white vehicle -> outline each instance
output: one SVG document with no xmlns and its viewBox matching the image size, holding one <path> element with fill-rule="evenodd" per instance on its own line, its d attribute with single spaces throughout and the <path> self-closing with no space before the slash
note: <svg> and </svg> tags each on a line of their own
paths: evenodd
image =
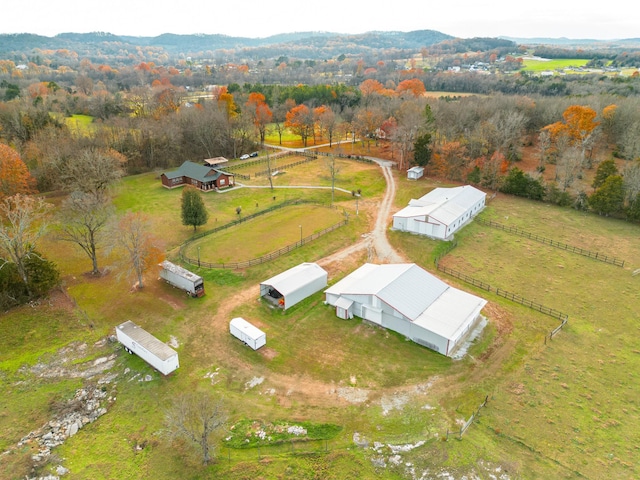
<svg viewBox="0 0 640 480">
<path fill-rule="evenodd" d="M 258 349 L 266 344 L 266 334 L 243 318 L 238 317 L 230 320 L 230 333 L 235 337 L 242 341 L 254 350 Z"/>
<path fill-rule="evenodd" d="M 178 353 L 170 347 L 131 321 L 127 321 L 116 327 L 116 335 L 119 342 L 123 344 L 124 348 L 128 353 L 137 355 L 148 363 L 162 374 L 167 375 L 179 368 Z"/>
<path fill-rule="evenodd" d="M 241 160 L 245 160 L 250 158 L 250 155 L 249 154 L 245 154 L 240 157 Z"/>
<path fill-rule="evenodd" d="M 175 287 L 183 290 L 192 297 L 200 297 L 205 294 L 203 278 L 182 267 L 165 260 L 159 266 L 161 267 L 160 276 L 162 278 L 168 283 Z"/>
</svg>

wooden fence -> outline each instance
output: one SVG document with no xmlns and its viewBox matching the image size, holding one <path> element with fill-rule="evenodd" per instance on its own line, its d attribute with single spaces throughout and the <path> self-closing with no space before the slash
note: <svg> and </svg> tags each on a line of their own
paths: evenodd
<svg viewBox="0 0 640 480">
<path fill-rule="evenodd" d="M 596 252 L 594 252 L 578 247 L 563 243 L 526 231 L 514 226 L 507 226 L 490 220 L 486 220 L 476 217 L 475 221 L 479 223 L 527 238 L 545 244 L 590 258 L 624 268 L 624 261 L 611 256 Z"/>
<path fill-rule="evenodd" d="M 553 318 L 560 320 L 561 324 L 545 336 L 545 344 L 548 337 L 550 340 L 568 323 L 568 315 L 564 313 L 529 300 L 521 296 L 496 287 L 494 288 L 489 284 L 447 267 L 440 265 L 438 259 L 436 261 L 436 268 L 445 273 L 484 290 L 495 293 L 500 296 L 527 307 L 533 309 Z"/>
<path fill-rule="evenodd" d="M 257 258 L 242 262 L 214 263 L 202 261 L 198 258 L 194 259 L 186 256 L 182 247 L 179 254 L 182 261 L 189 264 L 204 268 L 217 269 L 235 269 L 246 268 L 265 263 L 281 256 L 297 248 L 299 248 L 310 242 L 347 224 L 349 220 L 342 221 L 304 238 L 297 242 L 281 248 L 273 252 Z"/>
</svg>

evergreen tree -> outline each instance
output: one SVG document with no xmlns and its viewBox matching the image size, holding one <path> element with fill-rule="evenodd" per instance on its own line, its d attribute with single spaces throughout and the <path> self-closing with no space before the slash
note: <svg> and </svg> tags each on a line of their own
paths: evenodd
<svg viewBox="0 0 640 480">
<path fill-rule="evenodd" d="M 593 188 L 596 189 L 600 188 L 604 183 L 606 179 L 612 175 L 618 175 L 618 170 L 614 160 L 610 159 L 601 162 L 598 166 L 592 185 Z"/>
<path fill-rule="evenodd" d="M 623 208 L 624 198 L 623 178 L 619 175 L 610 175 L 604 182 L 601 187 L 596 190 L 589 198 L 589 207 L 599 214 L 607 216 L 621 212 Z"/>
<path fill-rule="evenodd" d="M 186 186 L 182 193 L 182 224 L 186 226 L 193 226 L 194 232 L 198 226 L 206 224 L 208 217 L 208 213 L 206 209 L 200 193 L 195 188 Z"/>
<path fill-rule="evenodd" d="M 416 164 L 420 166 L 426 166 L 429 162 L 431 158 L 432 153 L 431 144 L 431 133 L 425 133 L 417 137 L 414 143 L 414 159 Z"/>
<path fill-rule="evenodd" d="M 544 187 L 539 180 L 533 178 L 518 168 L 514 166 L 505 178 L 502 186 L 500 190 L 504 193 L 510 194 L 536 200 L 543 200 L 545 193 Z"/>
</svg>

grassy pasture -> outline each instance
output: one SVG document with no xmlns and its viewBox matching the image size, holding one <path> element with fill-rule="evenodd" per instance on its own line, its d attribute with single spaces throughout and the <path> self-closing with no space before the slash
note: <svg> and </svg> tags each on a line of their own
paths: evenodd
<svg viewBox="0 0 640 480">
<path fill-rule="evenodd" d="M 330 187 L 332 183 L 328 163 L 331 159 L 324 157 L 320 157 L 316 160 L 287 169 L 283 168 L 285 165 L 306 160 L 306 157 L 290 156 L 271 160 L 271 172 L 279 171 L 278 175 L 272 176 L 272 182 L 274 186 L 295 186 L 308 185 Z M 385 187 L 384 179 L 380 175 L 378 166 L 374 164 L 336 158 L 335 160 L 336 170 L 335 187 L 350 191 L 360 189 L 367 195 L 374 196 L 383 192 Z M 251 175 L 251 181 L 240 180 L 241 183 L 253 186 L 266 186 L 270 185 L 268 177 L 263 175 L 255 177 L 256 172 L 261 172 L 267 170 L 267 163 L 264 161 L 259 164 L 249 164 L 245 167 L 238 168 L 236 172 L 247 175 Z"/>
<path fill-rule="evenodd" d="M 267 264 L 240 271 L 195 270 L 206 278 L 207 296 L 192 300 L 149 274 L 144 290 L 133 293 L 112 259 L 105 259 L 111 273 L 99 278 L 85 277 L 89 260 L 69 245 L 52 248 L 70 294 L 78 305 L 28 306 L 0 316 L 0 339 L 7 349 L 0 354 L 0 451 L 46 420 L 52 403 L 69 397 L 80 382 L 36 378 L 25 369 L 73 342 L 87 342 L 87 360 L 103 351 L 118 352 L 116 371 L 132 370 L 118 377 L 117 400 L 107 414 L 56 449 L 73 478 L 267 478 L 402 478 L 402 467 L 375 468 L 362 450 L 352 448 L 352 432 L 362 432 L 368 439 L 397 443 L 427 439 L 427 444 L 402 457 L 417 467 L 461 477 L 484 463 L 517 478 L 600 478 L 603 471 L 611 478 L 638 478 L 638 425 L 637 382 L 640 349 L 634 315 L 640 306 L 639 278 L 631 275 L 640 254 L 635 225 L 499 195 L 481 215 L 594 251 L 611 252 L 630 263 L 622 269 L 473 223 L 457 234 L 459 245 L 442 261 L 446 265 L 569 314 L 569 325 L 545 347 L 543 337 L 559 322 L 524 307 L 443 276 L 444 280 L 488 299 L 489 324 L 463 360 L 453 362 L 393 333 L 336 317 L 319 292 L 284 313 L 258 301 L 258 282 L 303 261 L 314 261 L 356 240 L 372 228 L 372 218 L 384 184 L 375 168 L 366 170 L 360 216 L 354 216 L 354 198 L 344 193 L 337 201 L 351 213 L 349 225 Z M 159 436 L 165 406 L 177 391 L 206 390 L 225 396 L 233 423 L 245 419 L 336 424 L 343 427 L 325 455 L 273 456 L 258 463 L 256 449 L 243 452 L 221 450 L 218 464 L 204 468 L 184 444 L 171 446 Z M 172 249 L 190 236 L 193 230 L 179 224 L 180 190 L 165 190 L 154 175 L 140 175 L 123 180 L 116 201 L 119 210 L 145 210 L 154 220 L 154 231 Z M 131 318 L 166 342 L 172 334 L 179 340 L 181 368 L 172 376 L 163 379 L 137 357 L 124 354 L 117 346 L 91 347 L 95 341 L 112 332 L 115 325 Z M 245 215 L 273 203 L 271 189 L 244 189 L 203 196 L 213 218 L 203 229 L 235 219 L 238 205 Z M 390 241 L 415 262 L 434 272 L 433 259 L 444 244 L 412 235 L 389 231 Z M 267 349 L 255 353 L 228 335 L 228 319 L 241 315 L 267 331 Z M 415 182 L 398 177 L 396 208 L 442 184 L 426 179 Z M 440 442 L 437 436 L 457 428 L 475 409 L 487 394 L 490 402 L 461 441 Z M 308 198 L 328 204 L 329 190 L 276 189 L 277 199 Z M 273 237 L 272 224 L 264 217 L 236 236 Z M 384 399 L 405 392 L 415 395 L 404 407 L 383 412 Z M 0 471 L 10 463 L 8 478 L 17 478 L 25 452 L 0 459 Z M 340 402 L 341 390 L 368 389 L 369 397 L 360 403 Z M 299 235 L 300 218 L 293 210 L 287 212 L 287 230 Z M 152 382 L 139 382 L 131 377 L 136 373 L 153 375 Z M 321 169 L 307 171 L 301 166 L 299 177 L 319 175 Z M 226 308 L 227 299 L 243 296 L 234 309 Z M 329 278 L 332 283 L 348 272 L 340 269 Z M 266 380 L 254 388 L 247 385 L 256 376 Z M 233 243 L 215 244 L 217 249 L 237 248 Z M 364 254 L 353 262 L 367 261 Z"/>
<path fill-rule="evenodd" d="M 279 209 L 231 228 L 204 237 L 190 244 L 184 253 L 191 258 L 198 258 L 198 248 L 201 260 L 214 263 L 242 262 L 259 257 L 275 251 L 285 246 L 298 242 L 303 238 L 323 230 L 344 220 L 344 216 L 341 210 L 306 204 Z M 268 223 L 270 227 L 270 233 L 266 233 L 263 228 L 255 225 Z"/>
<path fill-rule="evenodd" d="M 637 315 L 640 299 L 637 277 L 631 275 L 640 257 L 636 225 L 499 195 L 489 206 L 483 216 L 561 241 L 629 260 L 625 268 L 616 267 L 477 224 L 470 224 L 459 236 L 459 245 L 442 262 L 446 265 L 489 283 L 569 314 L 569 323 L 561 333 L 545 346 L 541 340 L 546 330 L 559 323 L 490 297 L 490 301 L 500 301 L 504 309 L 511 312 L 510 332 L 504 345 L 514 341 L 508 360 L 498 367 L 497 378 L 482 382 L 490 398 L 490 407 L 482 413 L 478 429 L 470 433 L 474 441 L 497 452 L 515 448 L 519 469 L 525 478 L 546 478 L 545 465 L 556 464 L 554 477 L 571 478 L 578 476 L 598 479 L 604 470 L 610 478 L 633 478 L 638 476 L 638 425 L 637 380 L 640 365 Z M 414 238 L 395 239 L 408 247 L 419 241 Z M 458 399 L 465 388 L 450 397 L 457 405 Z M 470 384 L 478 384 L 478 378 L 470 379 Z"/>
<path fill-rule="evenodd" d="M 93 123 L 94 117 L 87 115 L 75 114 L 69 117 L 64 117 L 64 123 L 70 130 L 78 135 L 84 135 L 90 133 L 94 128 Z"/>
</svg>

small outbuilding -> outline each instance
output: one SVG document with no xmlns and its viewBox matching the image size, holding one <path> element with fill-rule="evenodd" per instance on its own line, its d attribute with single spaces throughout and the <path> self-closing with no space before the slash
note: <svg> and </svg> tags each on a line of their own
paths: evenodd
<svg viewBox="0 0 640 480">
<path fill-rule="evenodd" d="M 424 167 L 419 166 L 415 166 L 407 170 L 407 178 L 409 179 L 416 180 L 420 178 L 424 175 Z"/>
<path fill-rule="evenodd" d="M 237 317 L 230 321 L 230 333 L 235 337 L 242 341 L 254 350 L 257 350 L 266 344 L 266 334 L 262 331 L 241 317 Z"/>
<path fill-rule="evenodd" d="M 210 158 L 203 161 L 204 165 L 210 167 L 219 168 L 224 165 L 228 163 L 228 159 L 224 158 L 226 157 L 219 156 L 219 157 Z"/>
<path fill-rule="evenodd" d="M 260 284 L 260 296 L 271 303 L 285 309 L 289 308 L 326 287 L 328 283 L 328 274 L 324 269 L 315 263 L 302 263 L 265 281 Z"/>
<path fill-rule="evenodd" d="M 467 185 L 450 188 L 436 188 L 419 199 L 410 200 L 409 205 L 393 215 L 393 229 L 419 234 L 442 240 L 451 240 L 455 232 L 471 221 L 473 217 L 482 211 L 485 207 L 486 193 L 472 186 Z"/>
</svg>

